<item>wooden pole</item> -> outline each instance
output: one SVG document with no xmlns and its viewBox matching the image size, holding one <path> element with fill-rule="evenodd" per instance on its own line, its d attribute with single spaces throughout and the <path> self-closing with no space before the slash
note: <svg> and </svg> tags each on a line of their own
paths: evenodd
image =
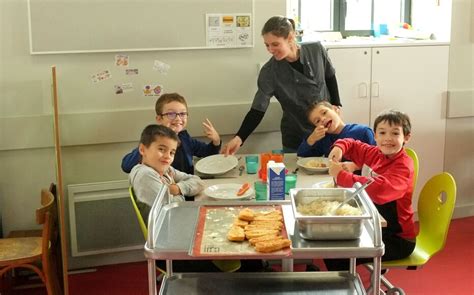
<svg viewBox="0 0 474 295">
<path fill-rule="evenodd" d="M 61 255 L 62 256 L 63 282 L 63 291 L 65 295 L 69 295 L 68 282 L 68 269 L 67 258 L 68 258 L 65 221 L 65 210 L 63 194 L 62 163 L 61 152 L 59 120 L 58 101 L 57 85 L 56 70 L 56 66 L 52 66 L 52 91 L 53 95 L 54 131 L 55 154 L 56 158 L 57 193 L 58 203 L 58 211 L 60 231 Z"/>
</svg>

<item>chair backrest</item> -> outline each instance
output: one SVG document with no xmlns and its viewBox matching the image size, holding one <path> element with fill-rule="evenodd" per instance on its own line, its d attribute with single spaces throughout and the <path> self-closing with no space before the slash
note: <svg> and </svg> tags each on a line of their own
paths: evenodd
<svg viewBox="0 0 474 295">
<path fill-rule="evenodd" d="M 413 149 L 406 147 L 405 146 L 405 150 L 407 154 L 411 159 L 412 157 L 414 168 L 414 174 L 413 185 L 413 189 L 417 188 L 416 187 L 419 170 L 419 161 L 418 157 L 416 153 Z"/>
<path fill-rule="evenodd" d="M 448 232 L 449 227 L 453 212 L 456 198 L 456 184 L 454 179 L 448 172 L 444 172 L 431 177 L 421 191 L 418 203 L 418 212 L 420 228 L 417 238 L 417 248 L 421 248 L 429 258 L 444 248 Z"/>
<path fill-rule="evenodd" d="M 147 226 L 136 203 L 135 195 L 134 194 L 133 188 L 131 185 L 129 188 L 129 193 L 136 216 L 145 239 L 146 241 L 148 234 Z"/>
<path fill-rule="evenodd" d="M 42 234 L 42 265 L 43 271 L 52 291 L 52 294 L 61 294 L 61 287 L 56 273 L 57 269 L 53 260 L 53 255 L 54 247 L 59 244 L 59 236 L 58 215 L 56 199 L 52 192 L 47 189 L 41 189 L 41 207 L 36 210 L 36 222 L 43 225 Z"/>
</svg>

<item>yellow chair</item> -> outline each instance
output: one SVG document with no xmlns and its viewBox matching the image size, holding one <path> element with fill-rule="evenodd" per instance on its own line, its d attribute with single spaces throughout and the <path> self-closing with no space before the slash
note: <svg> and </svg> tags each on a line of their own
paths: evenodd
<svg viewBox="0 0 474 295">
<path fill-rule="evenodd" d="M 132 185 L 129 188 L 129 193 L 132 203 L 134 210 L 136 214 L 139 225 L 143 234 L 145 240 L 147 240 L 148 233 L 147 226 L 136 203 L 136 202 Z"/>
<path fill-rule="evenodd" d="M 212 261 L 214 265 L 224 272 L 234 272 L 240 269 L 241 265 L 239 260 L 227 260 L 223 261 L 219 260 Z M 134 192 L 132 186 L 130 186 L 129 191 L 130 197 L 141 229 L 144 236 L 145 240 L 147 240 L 148 234 L 147 225 L 143 219 L 143 218 L 136 203 Z M 157 270 L 162 273 L 166 275 L 166 272 L 157 266 Z"/>
<path fill-rule="evenodd" d="M 45 285 L 48 295 L 53 295 L 61 293 L 58 279 L 54 265 L 51 260 L 51 247 L 56 244 L 57 234 L 58 229 L 55 222 L 57 211 L 55 199 L 52 193 L 45 189 L 41 190 L 41 207 L 36 210 L 36 218 L 37 224 L 42 224 L 42 235 L 39 237 L 24 237 L 0 239 L 0 278 L 10 270 L 21 268 L 26 268 L 34 271 Z"/>
<path fill-rule="evenodd" d="M 451 174 L 444 172 L 434 176 L 427 181 L 420 194 L 418 202 L 419 232 L 416 238 L 416 247 L 411 255 L 403 259 L 387 261 L 382 262 L 382 269 L 393 268 L 405 268 L 409 270 L 413 270 L 422 266 L 428 262 L 430 258 L 439 252 L 444 248 L 452 215 L 454 208 L 456 197 L 456 184 L 454 179 Z M 381 280 L 382 284 L 388 289 L 388 294 L 392 294 L 397 291 L 400 294 L 404 294 L 403 290 L 394 286 L 382 275 Z M 371 265 L 365 265 L 371 270 Z"/>
<path fill-rule="evenodd" d="M 406 147 L 405 146 L 405 150 L 408 156 L 412 158 L 414 167 L 414 178 L 413 189 L 417 188 L 416 187 L 418 177 L 419 169 L 419 161 L 418 157 L 416 153 L 413 149 Z"/>
</svg>

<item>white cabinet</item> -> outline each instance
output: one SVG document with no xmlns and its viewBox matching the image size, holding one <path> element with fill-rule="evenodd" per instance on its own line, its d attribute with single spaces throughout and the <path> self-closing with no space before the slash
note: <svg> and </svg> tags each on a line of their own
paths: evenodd
<svg viewBox="0 0 474 295">
<path fill-rule="evenodd" d="M 373 122 L 376 116 L 385 109 L 397 109 L 406 113 L 410 116 L 412 124 L 412 137 L 408 145 L 416 151 L 420 159 L 420 172 L 416 197 L 420 187 L 434 174 L 443 171 L 445 138 L 446 112 L 446 97 L 448 77 L 448 68 L 449 46 L 445 45 L 433 46 L 342 48 L 328 48 L 328 52 L 335 69 L 341 98 L 344 122 L 349 123 L 360 123 L 373 127 Z"/>
</svg>

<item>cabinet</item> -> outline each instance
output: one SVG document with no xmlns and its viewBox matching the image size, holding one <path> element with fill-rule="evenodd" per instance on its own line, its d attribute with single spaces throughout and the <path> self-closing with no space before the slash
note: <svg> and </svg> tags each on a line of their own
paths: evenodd
<svg viewBox="0 0 474 295">
<path fill-rule="evenodd" d="M 410 116 L 412 127 L 412 137 L 407 145 L 416 151 L 420 159 L 420 171 L 418 183 L 422 186 L 431 176 L 444 170 L 444 158 L 446 114 L 446 99 L 448 76 L 449 45 L 431 45 L 428 46 L 368 47 L 352 48 L 328 48 L 328 52 L 336 71 L 343 110 L 342 116 L 346 123 L 358 123 L 373 126 L 374 119 L 381 111 L 389 109 L 397 109 L 406 113 Z M 414 196 L 418 196 L 417 189 Z"/>
</svg>

